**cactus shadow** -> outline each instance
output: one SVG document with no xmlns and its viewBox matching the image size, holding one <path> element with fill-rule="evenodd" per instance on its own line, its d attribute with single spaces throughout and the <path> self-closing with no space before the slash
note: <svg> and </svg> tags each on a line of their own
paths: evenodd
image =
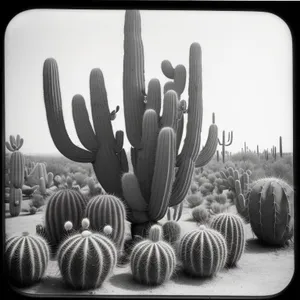
<svg viewBox="0 0 300 300">
<path fill-rule="evenodd" d="M 204 284 L 209 283 L 212 279 L 214 277 L 206 277 L 204 278 L 196 277 L 186 273 L 181 267 L 180 269 L 176 271 L 176 272 L 171 278 L 172 281 L 177 284 L 184 285 L 196 286 L 200 286 Z"/>
<path fill-rule="evenodd" d="M 279 250 L 283 250 L 288 248 L 288 245 L 282 246 L 269 245 L 261 241 L 257 238 L 249 238 L 251 239 L 247 239 L 246 243 L 245 252 L 248 253 L 255 253 L 253 254 L 266 253 L 275 252 Z"/>
<path fill-rule="evenodd" d="M 110 283 L 114 286 L 118 288 L 120 288 L 131 291 L 146 291 L 150 289 L 155 289 L 156 286 L 149 286 L 141 284 L 135 281 L 132 274 L 129 271 L 128 273 L 124 273 L 112 276 L 109 280 Z"/>
</svg>

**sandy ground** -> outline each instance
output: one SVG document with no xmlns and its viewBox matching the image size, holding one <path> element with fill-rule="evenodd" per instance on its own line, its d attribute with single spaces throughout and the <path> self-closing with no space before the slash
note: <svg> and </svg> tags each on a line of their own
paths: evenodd
<svg viewBox="0 0 300 300">
<path fill-rule="evenodd" d="M 79 292 L 68 289 L 63 282 L 55 259 L 50 261 L 44 277 L 39 283 L 31 287 L 17 291 L 21 293 L 49 296 L 66 295 L 70 296 L 79 294 L 86 295 L 147 295 L 151 296 L 160 295 L 203 295 L 207 296 L 211 295 L 232 296 L 261 296 L 274 295 L 281 292 L 289 285 L 294 273 L 294 248 L 293 244 L 286 248 L 271 248 L 260 245 L 260 244 L 251 231 L 250 225 L 246 225 L 247 243 L 246 249 L 237 267 L 220 271 L 215 277 L 207 279 L 196 279 L 188 277 L 179 268 L 170 281 L 158 287 L 150 287 L 141 285 L 133 281 L 129 265 L 115 268 L 112 275 L 98 289 Z M 26 230 L 31 233 L 35 233 L 35 226 L 41 223 L 43 213 L 40 212 L 34 215 L 29 215 L 26 213 L 21 213 L 17 218 L 12 218 L 6 212 L 6 232 L 8 235 Z M 182 229 L 182 235 L 194 229 L 198 226 L 195 222 L 191 221 L 190 208 L 185 208 L 182 216 L 179 222 Z M 127 229 L 129 233 L 129 223 Z"/>
</svg>

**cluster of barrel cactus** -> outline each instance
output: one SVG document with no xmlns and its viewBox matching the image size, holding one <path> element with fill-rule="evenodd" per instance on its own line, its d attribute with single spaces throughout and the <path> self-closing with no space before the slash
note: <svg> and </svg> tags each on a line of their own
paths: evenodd
<svg viewBox="0 0 300 300">
<path fill-rule="evenodd" d="M 144 74 L 144 56 L 141 32 L 141 23 L 140 12 L 135 10 L 129 10 L 125 12 L 124 41 L 123 99 L 127 137 L 131 145 L 131 158 L 134 172 L 128 174 L 128 164 L 126 154 L 123 148 L 124 132 L 118 130 L 114 136 L 111 123 L 118 109 L 110 113 L 103 75 L 101 69 L 92 69 L 90 76 L 91 106 L 95 133 L 90 123 L 84 99 L 81 95 L 74 95 L 72 103 L 73 115 L 76 131 L 81 142 L 87 150 L 82 149 L 73 144 L 69 137 L 64 123 L 57 63 L 53 58 L 49 58 L 44 62 L 43 75 L 44 100 L 50 133 L 57 148 L 63 155 L 74 161 L 92 163 L 98 180 L 108 194 L 113 194 L 120 198 L 125 204 L 128 218 L 132 225 L 132 235 L 144 234 L 145 228 L 163 218 L 168 208 L 181 204 L 189 188 L 194 167 L 205 165 L 213 156 L 218 143 L 217 136 L 218 129 L 214 122 L 210 127 L 206 144 L 200 153 L 201 130 L 203 109 L 202 98 L 202 72 L 201 49 L 199 44 L 193 43 L 190 48 L 189 85 L 189 96 L 188 103 L 180 98 L 185 86 L 186 76 L 185 66 L 179 65 L 174 68 L 169 61 L 163 61 L 161 66 L 164 74 L 171 79 L 164 87 L 164 93 L 162 101 L 160 82 L 156 79 L 150 79 L 146 94 Z M 185 141 L 179 154 L 183 130 L 185 112 L 188 116 Z M 160 116 L 161 102 L 163 103 L 163 110 Z"/>
</svg>

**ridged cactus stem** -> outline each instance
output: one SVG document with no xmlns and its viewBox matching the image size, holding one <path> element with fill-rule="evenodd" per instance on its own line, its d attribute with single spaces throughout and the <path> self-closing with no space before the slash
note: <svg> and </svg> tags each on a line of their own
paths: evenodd
<svg viewBox="0 0 300 300">
<path fill-rule="evenodd" d="M 140 148 L 140 146 L 142 135 L 142 124 L 145 105 L 144 101 L 145 91 L 144 64 L 144 52 L 141 34 L 141 21 L 140 12 L 136 10 L 127 10 L 125 14 L 124 37 L 124 49 L 123 72 L 123 98 L 125 119 L 126 131 L 129 142 L 135 148 Z"/>
<path fill-rule="evenodd" d="M 282 146 L 282 138 L 280 135 L 279 140 L 279 147 L 280 157 L 282 158 L 283 157 Z"/>
</svg>

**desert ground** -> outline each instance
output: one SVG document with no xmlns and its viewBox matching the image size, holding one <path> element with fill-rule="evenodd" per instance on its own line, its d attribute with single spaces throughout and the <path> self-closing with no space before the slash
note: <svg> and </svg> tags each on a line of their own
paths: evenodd
<svg viewBox="0 0 300 300">
<path fill-rule="evenodd" d="M 131 273 L 129 264 L 120 267 L 116 267 L 110 277 L 104 282 L 100 288 L 94 290 L 80 291 L 74 291 L 65 286 L 58 268 L 57 263 L 54 259 L 50 259 L 47 269 L 43 278 L 40 282 L 28 288 L 18 289 L 14 288 L 19 293 L 27 295 L 50 296 L 69 295 L 101 295 L 105 296 L 132 295 L 143 295 L 147 296 L 164 295 L 182 295 L 207 296 L 211 295 L 232 296 L 267 296 L 277 294 L 281 292 L 288 286 L 292 279 L 294 272 L 294 243 L 284 248 L 267 247 L 260 244 L 252 232 L 249 224 L 245 226 L 247 238 L 246 249 L 237 266 L 237 267 L 220 271 L 215 277 L 206 279 L 197 278 L 191 278 L 184 274 L 180 265 L 169 282 L 157 287 L 150 287 L 138 284 L 133 279 Z M 5 222 L 7 235 L 25 231 L 35 234 L 35 226 L 43 222 L 43 211 L 39 212 L 34 215 L 30 215 L 26 212 L 22 212 L 18 217 L 12 218 L 7 210 Z M 185 207 L 179 223 L 181 225 L 182 235 L 194 229 L 198 226 L 192 219 L 190 214 L 191 210 L 187 207 Z M 25 209 L 28 201 L 24 200 L 22 205 Z M 127 229 L 129 235 L 130 229 L 130 225 L 128 222 Z M 8 204 L 6 204 L 6 211 L 8 208 Z M 166 222 L 164 218 L 161 223 Z M 231 210 L 235 210 L 234 205 Z"/>
</svg>

